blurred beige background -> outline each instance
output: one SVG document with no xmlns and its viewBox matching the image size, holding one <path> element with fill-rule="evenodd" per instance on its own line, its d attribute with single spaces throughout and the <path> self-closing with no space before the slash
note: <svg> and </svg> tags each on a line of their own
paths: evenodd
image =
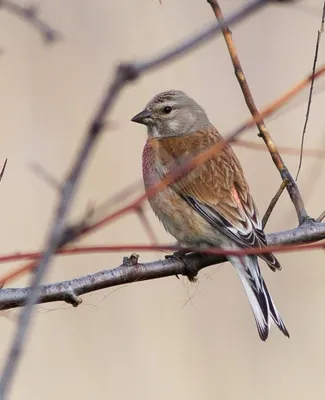
<svg viewBox="0 0 325 400">
<path fill-rule="evenodd" d="M 324 394 L 325 342 L 325 272 L 323 251 L 280 255 L 283 271 L 274 275 L 263 265 L 265 279 L 291 334 L 289 341 L 274 328 L 266 344 L 259 340 L 250 307 L 235 271 L 228 264 L 203 270 L 196 285 L 189 284 L 185 279 L 170 278 L 124 286 L 87 295 L 78 309 L 59 303 L 37 307 L 25 352 L 11 391 L 10 399 L 142 399 L 207 399 L 294 399 L 321 398 Z M 118 61 L 139 59 L 156 53 L 213 21 L 214 17 L 206 1 L 190 0 L 144 0 L 116 1 L 40 0 L 41 16 L 64 34 L 64 40 L 49 47 L 44 46 L 38 34 L 24 22 L 0 10 L 0 46 L 5 51 L 0 58 L 1 107 L 0 112 L 0 162 L 9 157 L 8 169 L 0 186 L 1 253 L 38 249 L 42 244 L 57 197 L 56 192 L 31 171 L 30 164 L 36 161 L 58 179 L 63 180 L 85 131 L 85 127 L 98 103 Z M 172 88 L 185 90 L 205 107 L 211 119 L 222 132 L 228 132 L 249 116 L 235 78 L 223 40 L 218 38 L 176 62 L 149 74 L 127 88 L 116 103 L 111 118 L 115 128 L 106 132 L 96 149 L 81 185 L 71 218 L 80 217 L 89 202 L 100 203 L 141 176 L 141 153 L 146 131 L 129 120 L 157 92 Z M 271 6 L 233 29 L 235 41 L 256 102 L 261 108 L 310 72 L 323 0 L 306 0 L 291 6 Z M 279 186 L 280 178 L 267 153 L 240 148 L 236 148 L 245 170 L 261 215 Z M 58 258 L 53 263 L 46 281 L 58 281 L 117 266 L 124 254 L 103 254 Z M 277 145 L 299 147 L 308 92 L 305 92 L 267 123 Z M 325 207 L 324 161 L 305 157 L 299 184 L 310 214 L 317 217 Z M 135 216 L 128 216 L 83 240 L 89 244 L 144 243 L 148 240 Z M 306 148 L 325 148 L 324 82 L 317 81 L 306 141 Z M 285 192 L 272 217 L 266 230 L 273 231 L 291 228 L 297 223 L 293 207 Z M 2 313 L 0 357 L 3 364 L 16 327 L 18 310 Z M 156 233 L 162 243 L 172 241 L 147 208 Z M 245 1 L 222 0 L 223 11 L 228 14 Z M 283 155 L 289 167 L 295 174 L 298 157 Z M 164 256 L 160 253 L 143 253 L 140 260 L 144 262 Z M 322 39 L 319 61 L 325 62 L 325 38 Z M 244 136 L 259 143 L 255 129 Z M 2 273 L 16 265 L 1 265 Z M 28 279 L 22 279 L 12 285 L 25 285 Z"/>
</svg>

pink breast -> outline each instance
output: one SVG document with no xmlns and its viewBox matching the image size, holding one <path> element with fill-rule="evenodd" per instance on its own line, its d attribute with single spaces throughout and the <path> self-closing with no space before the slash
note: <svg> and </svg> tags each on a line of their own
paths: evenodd
<svg viewBox="0 0 325 400">
<path fill-rule="evenodd" d="M 144 147 L 142 155 L 142 170 L 144 183 L 146 188 L 153 185 L 159 181 L 160 179 L 156 170 L 155 165 L 155 152 L 154 150 L 148 141 L 147 141 Z"/>
</svg>

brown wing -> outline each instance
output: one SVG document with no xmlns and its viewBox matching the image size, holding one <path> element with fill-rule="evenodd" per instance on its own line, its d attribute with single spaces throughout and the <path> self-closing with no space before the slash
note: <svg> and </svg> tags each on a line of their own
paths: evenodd
<svg viewBox="0 0 325 400">
<path fill-rule="evenodd" d="M 239 161 L 231 148 L 227 146 L 208 161 L 191 172 L 186 177 L 171 185 L 185 201 L 213 226 L 234 241 L 243 248 L 258 247 L 263 247 L 267 244 L 257 210 L 251 195 L 241 167 Z M 217 140 L 222 138 L 212 127 L 208 136 L 199 132 L 193 135 L 192 143 L 194 147 L 190 149 L 188 143 L 186 151 L 188 155 L 196 154 L 211 146 Z M 281 269 L 280 265 L 273 254 L 264 254 L 259 256 L 265 260 L 272 270 Z M 168 143 L 173 149 L 175 154 L 175 145 Z"/>
</svg>

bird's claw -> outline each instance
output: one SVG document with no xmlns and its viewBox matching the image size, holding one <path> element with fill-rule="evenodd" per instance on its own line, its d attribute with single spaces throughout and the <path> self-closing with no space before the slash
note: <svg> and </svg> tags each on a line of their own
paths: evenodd
<svg viewBox="0 0 325 400">
<path fill-rule="evenodd" d="M 188 252 L 189 251 L 183 250 L 179 250 L 170 255 L 166 255 L 164 259 L 174 259 L 180 261 L 184 264 L 184 270 L 183 275 L 188 277 L 187 278 L 192 282 L 194 282 L 198 279 L 196 277 L 197 273 L 196 271 L 194 272 L 188 263 L 185 257 Z M 178 275 L 176 274 L 177 279 L 180 279 Z"/>
</svg>

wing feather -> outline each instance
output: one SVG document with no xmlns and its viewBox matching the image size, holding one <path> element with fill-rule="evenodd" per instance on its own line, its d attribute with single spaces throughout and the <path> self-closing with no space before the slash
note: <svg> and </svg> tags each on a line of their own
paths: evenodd
<svg viewBox="0 0 325 400">
<path fill-rule="evenodd" d="M 233 240 L 241 247 L 245 248 L 266 246 L 267 244 L 259 216 L 241 167 L 239 161 L 230 146 L 226 147 L 205 163 L 199 166 L 180 180 L 171 185 L 180 196 L 185 201 L 213 226 L 228 237 Z M 200 131 L 193 135 L 191 139 L 182 140 L 172 139 L 165 139 L 160 144 L 165 154 L 171 154 L 174 160 L 176 155 L 179 159 L 185 155 L 187 157 L 192 156 L 208 148 L 214 143 L 222 139 L 214 127 L 209 127 L 209 133 Z M 280 264 L 272 253 L 259 255 L 272 270 L 281 269 Z"/>
</svg>

